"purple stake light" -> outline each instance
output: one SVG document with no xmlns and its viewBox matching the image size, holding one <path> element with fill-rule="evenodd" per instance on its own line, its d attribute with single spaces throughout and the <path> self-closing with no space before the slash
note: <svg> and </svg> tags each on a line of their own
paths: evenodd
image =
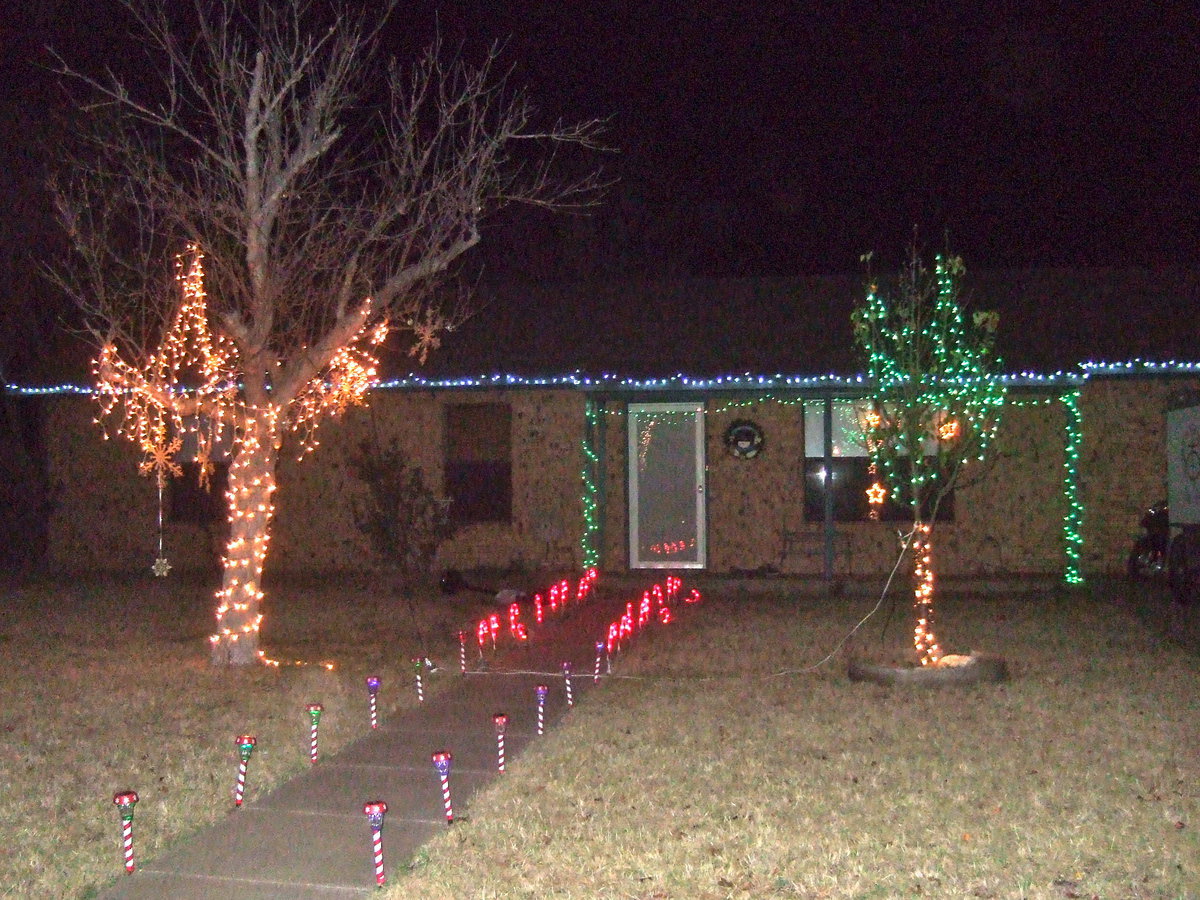
<svg viewBox="0 0 1200 900">
<path fill-rule="evenodd" d="M 572 664 L 568 661 L 562 662 L 562 669 L 565 687 L 566 699 L 568 707 L 573 707 L 574 702 L 571 678 L 572 668 Z"/>
<path fill-rule="evenodd" d="M 380 678 L 377 676 L 367 676 L 366 681 L 369 699 L 369 711 L 370 727 L 376 730 L 378 726 L 377 705 L 377 696 L 380 686 Z"/>
<path fill-rule="evenodd" d="M 537 705 L 537 735 L 544 735 L 544 715 L 545 703 L 548 693 L 548 686 L 544 684 L 540 684 L 536 686 Z"/>
<path fill-rule="evenodd" d="M 318 703 L 308 704 L 306 709 L 311 719 L 310 740 L 310 762 L 315 765 L 318 760 L 318 727 L 321 714 L 323 711 L 323 706 Z"/>
<path fill-rule="evenodd" d="M 498 713 L 493 716 L 493 721 L 497 739 L 498 769 L 499 774 L 505 774 L 505 735 L 508 718 L 504 713 Z"/>
<path fill-rule="evenodd" d="M 235 739 L 239 749 L 239 762 L 234 793 L 235 806 L 240 807 L 243 801 L 248 763 L 256 743 L 255 736 L 241 735 Z"/>
<path fill-rule="evenodd" d="M 384 816 L 387 810 L 387 804 L 382 801 L 373 801 L 365 804 L 363 809 L 371 828 L 375 874 L 377 885 L 381 886 L 385 884 L 386 879 L 384 867 L 381 832 Z"/>
<path fill-rule="evenodd" d="M 454 821 L 449 782 L 452 758 L 452 754 L 448 751 L 440 751 L 432 753 L 432 761 L 440 781 L 447 824 L 452 825 Z"/>
<path fill-rule="evenodd" d="M 138 796 L 135 790 L 115 793 L 112 801 L 117 806 L 122 824 L 122 836 L 124 867 L 127 874 L 133 873 L 135 869 L 132 833 L 132 825 L 134 813 L 134 806 L 138 801 Z"/>
</svg>

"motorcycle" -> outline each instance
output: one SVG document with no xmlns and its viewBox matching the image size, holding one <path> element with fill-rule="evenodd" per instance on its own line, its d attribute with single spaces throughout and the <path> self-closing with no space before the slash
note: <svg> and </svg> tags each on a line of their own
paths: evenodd
<svg viewBox="0 0 1200 900">
<path fill-rule="evenodd" d="M 1165 500 L 1151 505 L 1141 519 L 1140 526 L 1146 533 L 1138 537 L 1127 559 L 1127 571 L 1130 578 L 1137 580 L 1153 578 L 1163 575 L 1167 567 L 1167 553 L 1170 540 L 1170 529 L 1168 504 Z"/>
</svg>

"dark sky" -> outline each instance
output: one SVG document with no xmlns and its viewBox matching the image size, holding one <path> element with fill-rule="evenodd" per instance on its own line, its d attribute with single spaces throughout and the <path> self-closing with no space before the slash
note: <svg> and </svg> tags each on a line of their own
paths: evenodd
<svg viewBox="0 0 1200 900">
<path fill-rule="evenodd" d="M 504 220 L 490 232 L 484 256 L 500 277 L 807 275 L 857 272 L 865 250 L 894 265 L 917 227 L 923 244 L 941 247 L 945 232 L 971 268 L 1200 266 L 1200 25 L 1193 4 L 994 4 L 731 2 L 471 1 L 400 3 L 387 35 L 389 50 L 408 58 L 438 30 L 446 47 L 477 59 L 493 41 L 505 41 L 504 58 L 548 119 L 607 118 L 613 152 L 601 160 L 616 183 L 606 203 L 584 220 Z M 116 0 L 0 0 L 7 8 L 1 20 L 0 181 L 10 213 L 0 232 L 8 284 L 19 283 L 12 260 L 53 248 L 37 148 L 56 95 L 44 46 L 51 43 L 78 67 L 93 70 L 106 64 L 136 72 L 138 54 Z"/>
<path fill-rule="evenodd" d="M 1193 4 L 1045 4 L 1078 11 L 1064 15 L 1022 4 L 1023 13 L 980 13 L 1017 4 L 740 3 L 602 2 L 471 5 L 443 10 L 443 28 L 474 43 L 483 35 L 512 35 L 508 51 L 545 106 L 568 115 L 611 115 L 613 143 L 623 151 L 617 167 L 650 202 L 667 206 L 691 268 L 710 274 L 798 274 L 848 271 L 869 248 L 895 259 L 916 225 L 935 244 L 949 228 L 954 245 L 976 266 L 1135 265 L 1194 262 L 1200 257 L 1200 16 Z"/>
<path fill-rule="evenodd" d="M 437 25 L 447 46 L 477 56 L 490 41 L 506 40 L 506 57 L 548 117 L 610 119 L 609 140 L 619 151 L 604 162 L 622 180 L 609 205 L 618 241 L 646 246 L 695 274 L 812 274 L 853 270 L 866 249 L 896 258 L 917 225 L 926 241 L 940 245 L 944 231 L 974 267 L 1195 264 L 1200 256 L 1200 31 L 1192 4 L 930 4 L 762 2 L 474 1 L 400 4 L 388 40 L 401 55 L 424 43 Z M 133 57 L 115 0 L 32 0 L 13 6 L 3 19 L 5 120 L 37 119 L 51 94 L 49 76 L 35 68 L 48 42 L 85 67 Z M 20 155 L 25 128 L 4 153 Z"/>
</svg>

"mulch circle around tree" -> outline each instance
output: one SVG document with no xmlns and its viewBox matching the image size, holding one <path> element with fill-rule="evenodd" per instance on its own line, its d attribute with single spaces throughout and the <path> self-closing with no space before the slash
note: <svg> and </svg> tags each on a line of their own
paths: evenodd
<svg viewBox="0 0 1200 900">
<path fill-rule="evenodd" d="M 862 681 L 888 685 L 936 686 L 999 682 L 1008 679 L 1007 661 L 1001 656 L 973 653 L 958 665 L 915 666 L 899 666 L 874 663 L 859 659 L 850 659 L 848 673 L 850 681 Z"/>
</svg>

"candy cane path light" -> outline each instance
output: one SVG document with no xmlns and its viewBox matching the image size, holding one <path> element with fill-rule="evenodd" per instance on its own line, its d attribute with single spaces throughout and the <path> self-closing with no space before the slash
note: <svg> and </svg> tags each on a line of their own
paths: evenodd
<svg viewBox="0 0 1200 900">
<path fill-rule="evenodd" d="M 537 734 L 540 735 L 544 734 L 544 728 L 545 718 L 544 714 L 545 708 L 545 704 L 548 693 L 548 686 L 544 684 L 539 684 L 536 686 L 537 708 Z"/>
<path fill-rule="evenodd" d="M 458 632 L 459 646 L 459 652 L 460 672 L 465 675 L 467 671 L 466 642 L 467 633 L 461 630 Z"/>
<path fill-rule="evenodd" d="M 449 777 L 451 769 L 452 755 L 449 751 L 437 751 L 432 754 L 432 761 L 440 781 L 447 825 L 452 825 L 454 821 L 449 782 Z"/>
<path fill-rule="evenodd" d="M 306 708 L 311 720 L 310 737 L 310 763 L 315 764 L 318 760 L 318 727 L 320 718 L 323 711 L 323 706 L 318 703 L 308 704 Z"/>
<path fill-rule="evenodd" d="M 370 727 L 375 730 L 378 726 L 377 707 L 377 696 L 380 686 L 380 678 L 377 676 L 368 676 L 366 679 L 369 701 L 369 713 Z"/>
<path fill-rule="evenodd" d="M 564 679 L 566 698 L 568 707 L 573 707 L 574 703 L 572 684 L 571 678 L 572 670 L 572 664 L 568 661 L 562 662 L 562 671 Z"/>
<path fill-rule="evenodd" d="M 600 677 L 602 660 L 605 648 L 605 641 L 599 641 L 595 643 L 595 649 L 596 653 L 595 658 L 593 683 L 598 683 Z"/>
<path fill-rule="evenodd" d="M 364 804 L 363 810 L 371 827 L 372 837 L 374 866 L 377 885 L 383 886 L 386 880 L 384 869 L 381 831 L 384 817 L 387 810 L 387 804 L 382 801 L 372 801 Z"/>
<path fill-rule="evenodd" d="M 504 774 L 506 769 L 505 764 L 505 735 L 508 719 L 507 715 L 502 713 L 498 713 L 493 716 L 493 720 L 497 741 L 498 774 Z"/>
<path fill-rule="evenodd" d="M 136 791 L 125 791 L 114 794 L 113 803 L 117 806 L 122 824 L 122 838 L 124 867 L 127 874 L 133 873 L 135 869 L 132 833 L 132 825 L 135 805 L 139 799 Z"/>
<path fill-rule="evenodd" d="M 239 751 L 239 762 L 234 793 L 235 806 L 240 807 L 243 801 L 248 763 L 256 743 L 256 737 L 248 735 L 242 735 L 235 738 Z"/>
<path fill-rule="evenodd" d="M 414 670 L 415 682 L 417 698 L 419 703 L 424 703 L 424 696 L 422 675 L 423 661 L 419 656 L 412 659 Z"/>
</svg>

